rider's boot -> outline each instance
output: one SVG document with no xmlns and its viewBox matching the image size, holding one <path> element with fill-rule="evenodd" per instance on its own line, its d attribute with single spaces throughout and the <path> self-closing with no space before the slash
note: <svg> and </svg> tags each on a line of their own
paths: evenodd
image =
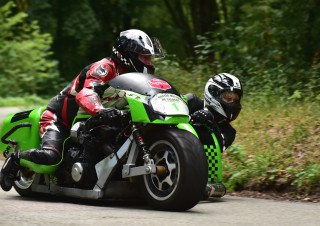
<svg viewBox="0 0 320 226">
<path fill-rule="evenodd" d="M 14 181 L 16 178 L 20 167 L 19 163 L 19 159 L 17 155 L 18 154 L 13 153 L 9 155 L 5 161 L 0 173 L 0 181 L 1 187 L 4 191 L 8 191 L 12 188 Z"/>
<path fill-rule="evenodd" d="M 26 151 L 20 153 L 20 158 L 26 160 L 30 161 L 37 164 L 46 165 L 54 165 L 59 163 L 61 159 L 61 155 L 59 151 L 55 151 L 54 149 L 41 148 L 43 149 L 30 149 Z"/>
<path fill-rule="evenodd" d="M 31 149 L 26 151 L 19 153 L 19 158 L 17 154 L 13 153 L 8 156 L 1 170 L 0 175 L 0 181 L 1 187 L 4 191 L 8 191 L 12 188 L 14 181 L 17 177 L 17 172 L 19 171 L 20 167 L 20 159 L 28 160 L 37 164 L 50 165 L 58 164 L 61 159 L 61 157 L 60 153 L 51 149 Z"/>
</svg>

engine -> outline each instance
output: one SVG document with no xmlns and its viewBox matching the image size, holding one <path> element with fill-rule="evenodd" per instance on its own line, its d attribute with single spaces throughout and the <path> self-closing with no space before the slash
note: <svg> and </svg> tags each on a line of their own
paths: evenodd
<svg viewBox="0 0 320 226">
<path fill-rule="evenodd" d="M 58 180 L 58 184 L 62 186 L 77 188 L 88 189 L 92 189 L 96 183 L 97 179 L 95 168 L 95 163 L 87 155 L 82 147 L 73 147 L 68 149 L 64 156 L 64 161 L 60 169 Z"/>
<path fill-rule="evenodd" d="M 95 165 L 104 158 L 114 153 L 116 137 L 120 130 L 118 127 L 102 126 L 97 127 L 85 132 L 84 127 L 84 122 L 78 122 L 71 128 L 71 139 L 65 145 L 66 149 L 64 152 L 64 160 L 59 173 L 58 180 L 58 184 L 62 186 L 81 188 L 88 189 L 92 189 L 97 181 L 97 177 L 95 169 Z M 119 142 L 122 142 L 121 138 Z"/>
</svg>

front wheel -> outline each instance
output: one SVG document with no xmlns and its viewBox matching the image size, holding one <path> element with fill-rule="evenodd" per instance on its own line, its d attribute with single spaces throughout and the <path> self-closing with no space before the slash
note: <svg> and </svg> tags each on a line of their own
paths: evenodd
<svg viewBox="0 0 320 226">
<path fill-rule="evenodd" d="M 184 211 L 192 208 L 201 200 L 206 186 L 208 175 L 208 168 L 205 153 L 202 145 L 200 142 L 194 135 L 187 131 L 175 129 L 167 129 L 169 130 L 164 130 L 147 139 L 151 155 L 151 157 L 158 169 L 156 174 L 150 174 L 142 176 L 140 183 L 143 197 L 152 206 L 159 210 Z"/>
</svg>

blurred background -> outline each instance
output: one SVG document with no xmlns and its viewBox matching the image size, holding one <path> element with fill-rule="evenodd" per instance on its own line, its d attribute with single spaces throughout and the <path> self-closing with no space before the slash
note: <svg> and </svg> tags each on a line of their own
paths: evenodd
<svg viewBox="0 0 320 226">
<path fill-rule="evenodd" d="M 320 180 L 320 115 L 319 111 L 320 99 L 320 0 L 295 1 L 291 0 L 100 0 L 0 0 L 0 106 L 44 104 L 68 83 L 76 77 L 83 67 L 101 58 L 110 56 L 112 45 L 121 31 L 132 28 L 141 29 L 151 36 L 158 37 L 167 54 L 165 58 L 155 62 L 156 74 L 168 79 L 183 94 L 192 92 L 202 97 L 205 83 L 214 74 L 226 72 L 239 76 L 244 88 L 243 110 L 234 125 L 239 132 L 235 143 L 225 154 L 225 179 L 230 190 L 249 189 L 259 191 L 291 192 L 303 196 L 319 194 Z"/>
<path fill-rule="evenodd" d="M 0 81 L 3 86 L 0 91 L 1 96 L 33 94 L 40 95 L 54 94 L 77 75 L 83 67 L 110 54 L 112 45 L 121 31 L 133 28 L 144 30 L 148 35 L 158 37 L 167 53 L 165 60 L 157 63 L 158 69 L 157 73 L 170 79 L 183 92 L 194 91 L 202 94 L 203 84 L 211 75 L 221 72 L 232 72 L 241 78 L 247 94 L 258 92 L 265 96 L 271 95 L 283 99 L 289 98 L 294 99 L 319 98 L 320 42 L 320 0 L 301 1 L 289 0 L 206 0 L 199 1 L 185 0 L 20 0 L 0 0 L 1 9 L 0 18 L 0 54 Z"/>
</svg>

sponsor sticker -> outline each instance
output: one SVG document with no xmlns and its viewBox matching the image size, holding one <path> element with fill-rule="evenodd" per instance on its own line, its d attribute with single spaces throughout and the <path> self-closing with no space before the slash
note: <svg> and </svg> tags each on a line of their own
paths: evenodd
<svg viewBox="0 0 320 226">
<path fill-rule="evenodd" d="M 166 115 L 184 115 L 188 116 L 189 112 L 188 108 L 185 102 L 179 97 L 173 94 L 161 93 L 162 94 L 158 94 L 153 98 L 151 100 L 151 104 L 155 112 L 157 112 Z"/>
<path fill-rule="evenodd" d="M 167 90 L 171 88 L 171 87 L 167 82 L 160 79 L 152 78 L 154 79 L 149 80 L 148 83 L 150 86 L 150 87 L 163 90 Z"/>
</svg>

